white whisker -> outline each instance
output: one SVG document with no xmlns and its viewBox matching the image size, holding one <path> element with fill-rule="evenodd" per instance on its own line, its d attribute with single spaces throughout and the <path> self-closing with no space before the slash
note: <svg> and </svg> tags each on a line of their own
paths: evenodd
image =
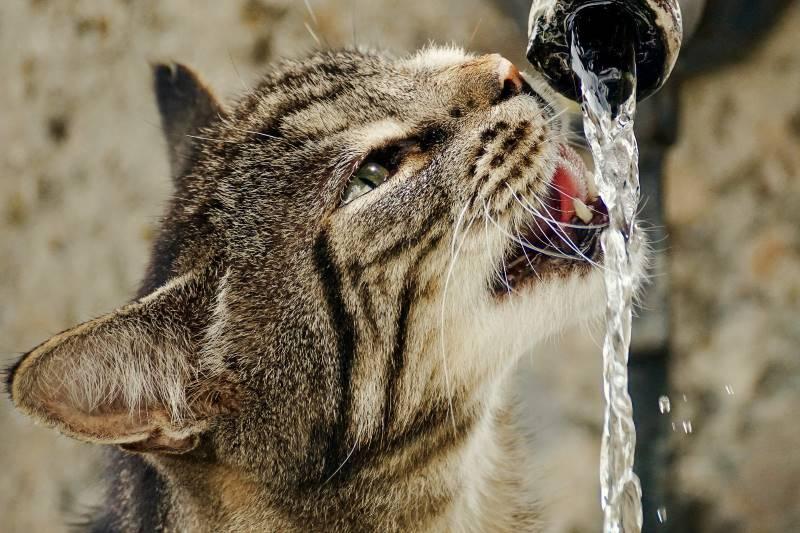
<svg viewBox="0 0 800 533">
<path fill-rule="evenodd" d="M 233 129 L 244 133 L 247 133 L 272 139 L 276 140 L 280 140 L 280 137 L 275 136 L 271 135 L 261 132 L 231 126 Z"/>
<path fill-rule="evenodd" d="M 506 184 L 515 200 L 527 211 L 543 221 L 571 248 L 583 258 L 591 264 L 603 268 L 599 264 L 587 257 L 567 235 L 565 231 L 559 226 L 559 222 L 550 217 L 545 216 L 534 206 L 525 200 L 521 200 L 510 185 Z M 546 208 L 541 199 L 535 198 L 545 210 Z M 556 246 L 545 233 L 545 237 L 551 245 Z M 569 225 L 572 227 L 584 228 L 589 226 Z M 605 227 L 603 225 L 594 227 Z"/>
<path fill-rule="evenodd" d="M 325 481 L 322 485 L 325 485 L 333 479 L 344 466 L 350 458 L 354 452 L 357 446 L 357 439 L 354 439 L 354 443 L 353 446 L 343 461 L 339 466 Z"/>
<path fill-rule="evenodd" d="M 529 257 L 524 247 L 523 248 L 523 254 L 531 270 L 541 282 L 542 279 L 537 270 L 534 266 Z M 519 240 L 522 240 L 522 237 L 518 230 L 517 235 Z"/>
<path fill-rule="evenodd" d="M 317 27 L 319 27 L 318 21 L 314 11 L 311 6 L 309 0 L 304 0 L 305 5 L 314 25 Z"/>
<path fill-rule="evenodd" d="M 480 18 L 477 23 L 473 31 L 472 32 L 468 41 L 467 47 L 471 46 L 483 21 L 483 18 Z"/>
<path fill-rule="evenodd" d="M 196 135 L 186 134 L 185 136 L 190 138 L 211 142 L 222 142 L 227 143 L 236 144 L 239 142 L 235 141 L 222 139 L 217 139 L 206 137 Z"/>
<path fill-rule="evenodd" d="M 459 257 L 461 248 L 466 240 L 466 234 L 472 222 L 463 230 L 463 236 L 456 247 L 459 229 L 462 223 L 469 204 L 466 202 L 458 217 L 454 226 L 453 235 L 451 243 L 451 256 L 443 290 L 440 317 L 440 342 L 443 367 L 443 371 L 449 411 L 454 433 L 457 432 L 452 400 L 452 392 L 449 371 L 447 364 L 445 336 L 444 338 L 445 324 L 446 302 L 449 286 L 458 256 Z"/>
<path fill-rule="evenodd" d="M 229 50 L 228 54 L 229 60 L 234 71 L 242 86 L 245 91 L 249 91 L 250 89 L 244 81 L 237 67 L 232 54 Z"/>
<path fill-rule="evenodd" d="M 492 218 L 488 211 L 488 206 L 484 203 L 485 216 L 508 238 L 524 247 L 538 252 L 551 257 L 565 259 L 574 260 L 575 257 L 544 249 L 535 246 L 523 240 L 518 240 L 517 238 L 510 234 Z"/>
<path fill-rule="evenodd" d="M 322 44 L 320 40 L 309 24 L 306 22 L 304 22 L 304 25 L 307 30 L 319 47 L 322 47 Z"/>
<path fill-rule="evenodd" d="M 555 232 L 558 237 L 583 259 L 592 265 L 602 269 L 606 271 L 606 267 L 598 263 L 587 256 L 585 254 L 566 233 L 562 228 L 553 225 L 548 217 L 542 217 L 543 221 Z M 545 236 L 550 244 L 554 246 L 555 245 L 545 233 Z M 537 199 L 543 207 L 545 206 L 541 200 Z M 535 209 L 531 205 L 531 209 Z"/>
</svg>

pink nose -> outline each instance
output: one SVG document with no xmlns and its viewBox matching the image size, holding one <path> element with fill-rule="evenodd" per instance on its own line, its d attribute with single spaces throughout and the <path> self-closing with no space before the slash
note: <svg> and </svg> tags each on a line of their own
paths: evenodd
<svg viewBox="0 0 800 533">
<path fill-rule="evenodd" d="M 517 94 L 521 91 L 523 84 L 522 76 L 516 66 L 510 61 L 498 54 L 491 54 L 490 56 L 496 63 L 496 70 L 499 80 L 504 92 L 512 92 L 512 94 Z"/>
<path fill-rule="evenodd" d="M 518 95 L 522 92 L 525 83 L 519 71 L 515 65 L 507 59 L 496 53 L 482 56 L 477 60 L 483 69 L 491 70 L 496 77 L 494 78 L 500 83 L 497 87 L 498 92 L 493 102 L 498 103 Z"/>
</svg>

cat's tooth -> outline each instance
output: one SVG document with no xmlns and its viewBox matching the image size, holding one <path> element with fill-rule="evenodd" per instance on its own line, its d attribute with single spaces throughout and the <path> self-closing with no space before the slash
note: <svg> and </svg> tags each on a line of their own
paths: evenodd
<svg viewBox="0 0 800 533">
<path fill-rule="evenodd" d="M 587 186 L 587 191 L 589 195 L 589 198 L 593 199 L 599 196 L 598 189 L 594 177 L 594 173 L 587 169 L 585 172 L 585 179 Z"/>
<path fill-rule="evenodd" d="M 585 203 L 579 199 L 573 197 L 573 205 L 575 209 L 576 214 L 583 222 L 588 224 L 592 220 L 593 216 L 591 211 Z"/>
</svg>

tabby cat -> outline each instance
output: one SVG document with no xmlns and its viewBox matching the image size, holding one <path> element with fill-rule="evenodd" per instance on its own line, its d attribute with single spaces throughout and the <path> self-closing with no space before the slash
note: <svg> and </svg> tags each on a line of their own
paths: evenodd
<svg viewBox="0 0 800 533">
<path fill-rule="evenodd" d="M 578 156 L 569 148 L 559 106 L 544 85 L 523 77 L 512 63 L 497 55 L 472 56 L 457 49 L 432 47 L 402 59 L 363 50 L 326 51 L 275 66 L 252 91 L 230 107 L 223 107 L 189 69 L 177 64 L 154 66 L 155 91 L 168 146 L 175 189 L 137 299 L 115 311 L 58 334 L 26 354 L 9 372 L 8 383 L 15 406 L 38 421 L 82 441 L 111 445 L 108 502 L 87 525 L 89 531 L 337 531 L 539 531 L 535 478 L 526 467 L 529 451 L 517 428 L 514 400 L 506 381 L 521 353 L 569 324 L 599 316 L 604 307 L 598 236 L 608 217 Z"/>
</svg>

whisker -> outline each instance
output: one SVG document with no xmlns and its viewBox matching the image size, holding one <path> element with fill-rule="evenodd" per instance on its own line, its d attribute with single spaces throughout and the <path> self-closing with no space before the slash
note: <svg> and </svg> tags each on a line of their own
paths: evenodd
<svg viewBox="0 0 800 533">
<path fill-rule="evenodd" d="M 257 131 L 241 128 L 230 125 L 233 129 L 241 132 L 255 135 L 276 140 L 281 140 L 281 138 L 276 136 Z"/>
<path fill-rule="evenodd" d="M 485 249 L 489 264 L 494 265 L 496 261 L 493 260 L 489 244 L 488 221 L 484 215 L 484 237 Z M 492 275 L 499 281 L 505 285 L 508 293 L 511 293 L 511 288 L 507 281 L 507 278 L 502 275 L 500 271 L 493 266 Z M 501 256 L 501 268 L 505 271 L 504 257 Z"/>
<path fill-rule="evenodd" d="M 489 213 L 487 204 L 484 202 L 484 209 L 485 215 L 501 232 L 504 235 L 508 238 L 524 247 L 538 252 L 544 255 L 557 258 L 573 260 L 576 259 L 572 256 L 540 248 L 524 240 L 519 240 L 508 232 L 493 219 Z"/>
<path fill-rule="evenodd" d="M 585 255 L 584 251 L 580 249 L 566 233 L 564 230 L 557 226 L 553 226 L 547 218 L 543 217 L 544 222 L 553 230 L 560 239 L 579 255 L 579 256 L 592 265 L 607 271 L 607 267 L 598 263 Z M 545 237 L 551 245 L 556 246 L 549 238 L 545 232 Z M 540 199 L 540 203 L 544 206 Z M 531 208 L 535 211 L 532 205 Z"/>
<path fill-rule="evenodd" d="M 564 108 L 555 113 L 555 114 L 547 119 L 544 123 L 544 125 L 549 125 L 558 120 L 565 114 L 568 112 L 568 109 Z M 549 106 L 551 111 L 553 106 Z"/>
<path fill-rule="evenodd" d="M 317 44 L 321 49 L 322 45 L 322 44 L 320 40 L 309 24 L 307 22 L 303 22 L 306 29 Z"/>
<path fill-rule="evenodd" d="M 467 48 L 469 48 L 472 44 L 483 21 L 483 18 L 480 18 L 477 23 L 468 40 Z"/>
<path fill-rule="evenodd" d="M 250 130 L 244 129 L 240 129 L 240 132 L 241 131 L 268 138 L 275 140 L 280 140 L 280 137 L 279 137 L 261 132 Z"/>
<path fill-rule="evenodd" d="M 608 227 L 608 223 L 604 224 L 576 224 L 559 221 L 544 215 L 536 208 L 523 199 L 520 199 L 510 185 L 506 184 L 514 198 L 520 203 L 524 202 L 523 208 L 524 207 L 530 208 L 530 213 L 539 218 L 556 224 L 559 226 L 578 229 L 599 229 Z M 545 210 L 546 207 L 541 200 L 539 200 Z"/>
<path fill-rule="evenodd" d="M 228 54 L 229 60 L 234 71 L 242 86 L 245 91 L 249 91 L 250 89 L 244 81 L 242 77 L 234 60 L 233 54 L 232 54 L 229 49 Z"/>
<path fill-rule="evenodd" d="M 314 11 L 311 6 L 309 0 L 304 0 L 305 5 L 314 25 L 317 27 L 319 27 L 318 21 Z"/>
<path fill-rule="evenodd" d="M 608 227 L 609 223 L 601 224 L 577 224 L 560 221 L 542 214 L 536 208 L 526 201 L 524 203 L 534 211 L 530 212 L 536 216 L 562 227 L 580 229 L 600 229 Z M 540 199 L 543 209 L 547 210 L 547 208 Z M 512 195 L 516 196 L 516 194 L 512 191 Z M 545 197 L 545 199 L 553 199 L 551 198 Z"/>
<path fill-rule="evenodd" d="M 593 266 L 609 273 L 609 268 L 605 265 L 597 262 L 587 256 L 569 237 L 561 228 L 554 227 L 547 219 L 543 219 L 553 231 L 554 231 L 559 238 L 573 250 L 583 259 Z M 550 244 L 555 246 L 549 238 L 544 234 Z M 537 199 L 543 207 L 544 207 L 543 201 Z M 536 208 L 528 204 L 535 212 Z"/>
<path fill-rule="evenodd" d="M 502 284 L 505 286 L 507 294 L 513 294 L 513 289 L 508 281 L 507 267 L 504 254 L 502 253 L 500 261 L 500 269 L 495 272 L 496 275 Z M 488 223 L 489 219 L 485 202 L 484 203 L 484 228 L 487 244 L 487 250 L 488 248 Z"/>
<path fill-rule="evenodd" d="M 531 214 L 545 222 L 567 246 L 577 253 L 579 257 L 597 268 L 607 271 L 608 267 L 595 261 L 587 256 L 561 228 L 552 224 L 557 221 L 549 217 L 542 215 L 536 207 L 532 205 L 526 200 L 522 199 L 511 189 L 510 185 L 506 184 L 511 191 L 513 197 L 522 208 Z M 558 247 L 550 238 L 546 232 L 543 235 L 550 245 L 557 249 Z M 545 207 L 542 201 L 537 198 L 543 208 Z M 572 260 L 578 259 L 575 257 L 571 257 Z"/>
<path fill-rule="evenodd" d="M 352 448 L 341 464 L 339 466 L 324 482 L 323 485 L 325 485 L 333 479 L 341 470 L 343 468 L 354 452 L 357 446 L 358 441 L 354 438 L 354 443 Z"/>
<path fill-rule="evenodd" d="M 238 144 L 238 141 L 229 140 L 221 139 L 217 139 L 190 134 L 186 134 L 185 136 L 191 138 L 205 141 L 210 142 L 222 142 L 227 143 Z"/>
<path fill-rule="evenodd" d="M 550 183 L 550 187 L 551 187 L 566 197 L 573 200 L 578 200 L 584 203 L 582 199 L 581 199 L 569 194 L 560 187 L 554 184 L 555 183 Z M 590 205 L 586 204 L 587 208 L 595 213 L 602 214 L 601 212 L 594 207 Z M 549 195 L 545 195 L 545 199 L 556 201 L 561 199 Z"/>
<path fill-rule="evenodd" d="M 444 333 L 445 329 L 445 323 L 446 301 L 450 283 L 461 248 L 466 240 L 469 225 L 463 231 L 463 235 L 457 247 L 458 234 L 459 228 L 462 223 L 469 204 L 465 204 L 458 217 L 454 226 L 453 235 L 451 243 L 451 255 L 443 291 L 440 315 L 440 342 L 446 393 L 448 402 L 448 409 L 455 435 L 457 430 L 453 406 L 451 384 L 446 354 L 446 346 Z"/>
<path fill-rule="evenodd" d="M 537 270 L 532 263 L 524 247 L 523 248 L 523 254 L 528 264 L 532 271 L 539 281 L 543 280 L 542 279 Z M 522 237 L 518 230 L 517 232 L 516 232 L 519 240 L 522 240 Z"/>
<path fill-rule="evenodd" d="M 556 226 L 551 223 L 552 220 L 539 214 L 537 209 L 529 204 L 532 213 L 539 216 L 551 230 L 553 230 L 560 239 L 570 248 L 577 253 L 579 257 L 596 266 L 601 266 L 596 263 L 587 257 L 567 235 L 562 229 Z M 558 249 L 558 247 L 550 238 L 546 231 L 543 235 L 544 237 L 550 245 Z M 525 207 L 517 198 L 519 203 Z"/>
</svg>

